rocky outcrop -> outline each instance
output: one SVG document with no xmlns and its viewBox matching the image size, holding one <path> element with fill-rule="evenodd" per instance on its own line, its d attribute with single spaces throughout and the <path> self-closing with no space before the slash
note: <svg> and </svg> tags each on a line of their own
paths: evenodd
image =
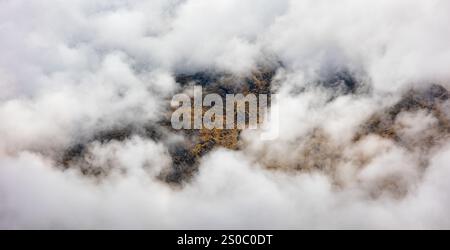
<svg viewBox="0 0 450 250">
<path fill-rule="evenodd" d="M 406 140 L 398 133 L 399 128 L 396 123 L 399 115 L 405 112 L 413 112 L 422 111 L 436 118 L 439 124 L 435 127 L 436 131 L 432 136 L 439 137 L 447 135 L 450 131 L 450 122 L 449 118 L 445 113 L 443 105 L 449 98 L 450 94 L 447 89 L 440 85 L 431 85 L 430 87 L 422 89 L 413 89 L 407 92 L 398 103 L 391 107 L 375 114 L 365 123 L 361 127 L 360 131 L 356 135 L 354 139 L 355 142 L 370 134 L 375 134 L 385 138 L 391 139 L 408 147 Z M 431 147 L 439 138 L 424 138 L 423 145 L 427 145 Z"/>
<path fill-rule="evenodd" d="M 169 106 L 170 100 L 167 100 L 167 115 L 158 122 L 148 124 L 142 127 L 130 126 L 99 131 L 89 138 L 74 145 L 63 152 L 59 160 L 63 168 L 77 168 L 86 176 L 100 177 L 107 176 L 114 166 L 93 166 L 89 160 L 89 147 L 94 144 L 106 144 L 116 141 L 120 142 L 125 141 L 135 136 L 152 140 L 164 144 L 172 160 L 172 167 L 162 172 L 159 178 L 164 181 L 171 184 L 181 184 L 191 178 L 197 172 L 201 158 L 216 148 L 226 148 L 232 150 L 240 150 L 242 146 L 240 136 L 242 131 L 238 129 L 223 129 L 175 130 L 171 127 L 170 118 L 173 110 Z M 411 89 L 393 106 L 377 112 L 360 126 L 351 143 L 355 145 L 368 136 L 375 135 L 393 141 L 398 145 L 408 150 L 421 150 L 425 154 L 438 143 L 450 135 L 450 120 L 445 105 L 450 98 L 450 93 L 442 85 L 427 85 L 430 87 Z M 317 128 L 291 148 L 294 160 L 288 159 L 262 160 L 261 164 L 271 169 L 294 171 L 322 171 L 333 175 L 336 166 L 345 161 L 354 161 L 361 165 L 367 164 L 371 159 L 349 159 L 343 154 L 348 145 L 336 145 L 321 128 Z M 261 68 L 247 75 L 239 76 L 227 73 L 207 72 L 199 72 L 192 74 L 179 74 L 176 78 L 179 88 L 178 93 L 184 93 L 194 86 L 203 86 L 203 94 L 214 93 L 224 97 L 228 94 L 266 94 L 271 95 L 273 90 L 273 80 L 277 68 Z M 331 101 L 341 95 L 359 95 L 369 93 L 370 87 L 360 79 L 347 71 L 341 71 L 319 80 L 313 86 L 331 92 Z M 405 130 L 399 122 L 402 114 L 420 111 L 438 121 L 427 132 L 410 138 L 401 131 Z M 176 142 L 167 139 L 176 134 L 183 139 Z"/>
</svg>

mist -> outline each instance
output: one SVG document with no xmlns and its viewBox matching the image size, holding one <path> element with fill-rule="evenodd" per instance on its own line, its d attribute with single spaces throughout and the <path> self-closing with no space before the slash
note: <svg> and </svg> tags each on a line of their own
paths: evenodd
<svg viewBox="0 0 450 250">
<path fill-rule="evenodd" d="M 42 0 L 38 1 L 4 0 L 0 2 L 0 200 L 0 228 L 5 229 L 450 229 L 450 139 L 450 69 L 450 2 L 442 0 L 357 1 L 305 0 L 144 0 Z M 271 70 L 270 89 L 279 95 L 272 108 L 280 111 L 279 136 L 273 141 L 260 140 L 262 130 L 243 130 L 234 149 L 218 145 L 196 159 L 196 169 L 187 178 L 173 184 L 162 177 L 174 169 L 174 148 L 187 143 L 191 138 L 161 126 L 173 95 L 187 90 L 178 78 L 198 73 L 219 75 L 218 79 L 237 86 L 266 67 Z M 129 131 L 106 140 L 101 135 L 118 129 Z M 77 156 L 84 152 L 80 159 L 67 158 L 68 151 Z"/>
</svg>

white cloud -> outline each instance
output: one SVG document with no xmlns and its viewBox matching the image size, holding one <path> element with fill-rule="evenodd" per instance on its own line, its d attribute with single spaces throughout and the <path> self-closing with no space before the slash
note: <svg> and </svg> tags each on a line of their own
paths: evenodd
<svg viewBox="0 0 450 250">
<path fill-rule="evenodd" d="M 427 152 L 404 147 L 393 140 L 373 135 L 354 143 L 355 130 L 374 113 L 394 104 L 401 96 L 398 91 L 429 82 L 448 83 L 450 59 L 449 2 L 442 0 L 357 1 L 307 0 L 303 1 L 247 0 L 113 0 L 43 0 L 39 1 L 3 0 L 0 4 L 0 228 L 331 228 L 449 228 L 448 147 L 438 144 Z M 175 73 L 213 69 L 241 74 L 251 70 L 268 57 L 280 60 L 285 67 L 277 76 L 280 87 L 281 135 L 276 141 L 259 142 L 258 131 L 244 131 L 242 151 L 238 152 L 218 150 L 203 158 L 197 175 L 181 189 L 175 189 L 157 179 L 158 174 L 170 164 L 166 146 L 136 136 L 126 141 L 89 145 L 89 162 L 94 166 L 114 168 L 113 175 L 100 182 L 93 181 L 72 170 L 62 171 L 52 154 L 103 129 L 158 120 L 168 97 L 176 90 Z M 343 69 L 357 74 L 373 86 L 374 93 L 359 96 L 347 95 L 330 99 L 329 93 L 308 85 L 313 81 Z M 399 134 L 414 146 L 429 135 L 434 136 L 439 123 L 433 114 L 421 111 L 400 114 L 394 122 Z M 329 172 L 311 171 L 311 173 L 292 171 L 292 167 L 318 156 L 335 167 Z M 284 165 L 288 171 L 270 171 L 265 168 L 267 163 Z M 444 116 L 450 113 L 448 102 L 441 107 Z M 316 144 L 325 145 L 325 149 L 310 150 Z M 311 138 L 315 130 L 318 138 Z"/>
</svg>

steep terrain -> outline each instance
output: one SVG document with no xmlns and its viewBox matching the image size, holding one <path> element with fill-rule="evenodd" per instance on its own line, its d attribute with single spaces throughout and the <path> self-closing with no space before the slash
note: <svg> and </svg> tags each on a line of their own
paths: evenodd
<svg viewBox="0 0 450 250">
<path fill-rule="evenodd" d="M 92 163 L 90 159 L 90 146 L 100 144 L 106 144 L 116 141 L 121 142 L 136 136 L 153 140 L 164 144 L 172 160 L 171 168 L 164 170 L 160 175 L 160 179 L 168 183 L 179 184 L 190 180 L 198 170 L 200 159 L 216 148 L 224 148 L 232 150 L 241 150 L 243 146 L 240 136 L 242 131 L 238 129 L 225 129 L 175 130 L 171 128 L 170 119 L 173 108 L 167 107 L 167 115 L 160 122 L 141 127 L 130 126 L 103 131 L 97 133 L 89 139 L 79 143 L 68 149 L 62 155 L 60 161 L 63 168 L 79 168 L 82 173 L 87 176 L 98 177 L 106 176 L 114 167 L 114 163 L 98 165 Z M 378 136 L 392 141 L 399 146 L 411 151 L 418 150 L 423 157 L 423 167 L 427 165 L 426 155 L 433 147 L 446 139 L 450 131 L 449 118 L 445 104 L 449 97 L 449 93 L 442 85 L 431 85 L 430 87 L 409 90 L 395 105 L 386 109 L 377 111 L 370 119 L 360 125 L 360 129 L 355 133 L 352 144 L 356 145 L 369 136 Z M 337 166 L 347 161 L 355 162 L 363 167 L 371 161 L 369 157 L 359 157 L 346 155 L 346 149 L 353 145 L 339 145 L 332 141 L 323 129 L 317 127 L 306 137 L 299 139 L 298 145 L 286 145 L 286 150 L 292 151 L 293 158 L 285 159 L 281 157 L 269 161 L 261 160 L 261 164 L 271 170 L 308 171 L 320 171 L 334 176 Z M 244 93 L 263 94 L 271 95 L 273 88 L 272 83 L 276 72 L 276 68 L 254 70 L 246 76 L 237 76 L 232 74 L 212 72 L 200 72 L 192 74 L 181 74 L 176 77 L 176 81 L 179 85 L 179 93 L 189 91 L 194 86 L 202 86 L 204 95 L 215 92 L 224 98 L 228 94 Z M 342 71 L 310 86 L 332 93 L 330 101 L 342 95 L 364 95 L 370 93 L 370 87 L 347 71 Z M 406 125 L 401 122 L 402 115 L 413 114 L 420 112 L 437 120 L 427 132 L 411 136 L 403 132 Z M 178 136 L 178 140 L 173 140 L 173 136 Z"/>
</svg>

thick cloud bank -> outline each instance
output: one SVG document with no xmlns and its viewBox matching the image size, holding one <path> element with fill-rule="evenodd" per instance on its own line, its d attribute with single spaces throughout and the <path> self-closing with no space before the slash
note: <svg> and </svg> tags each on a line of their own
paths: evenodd
<svg viewBox="0 0 450 250">
<path fill-rule="evenodd" d="M 450 229 L 450 103 L 445 88 L 450 86 L 450 2 L 443 0 L 366 0 L 301 0 L 39 0 L 0 0 L 0 229 L 74 228 L 227 229 L 354 228 Z M 262 66 L 269 67 L 278 64 L 271 86 L 280 95 L 273 107 L 280 111 L 280 136 L 273 141 L 260 141 L 260 131 L 242 131 L 238 151 L 218 147 L 199 159 L 198 170 L 191 179 L 178 185 L 167 184 L 159 177 L 172 167 L 171 145 L 183 140 L 179 134 L 167 132 L 163 140 L 137 133 L 120 140 L 91 140 L 103 131 L 125 127 L 140 128 L 152 124 L 156 127 L 165 115 L 170 98 L 180 90 L 176 75 L 203 72 L 223 72 L 238 76 L 250 74 Z M 62 163 L 60 159 L 66 149 L 87 141 L 86 155 L 82 162 Z M 87 176 L 80 165 L 108 172 L 108 176 Z M 340 81 L 345 82 L 345 88 L 335 87 Z"/>
</svg>

